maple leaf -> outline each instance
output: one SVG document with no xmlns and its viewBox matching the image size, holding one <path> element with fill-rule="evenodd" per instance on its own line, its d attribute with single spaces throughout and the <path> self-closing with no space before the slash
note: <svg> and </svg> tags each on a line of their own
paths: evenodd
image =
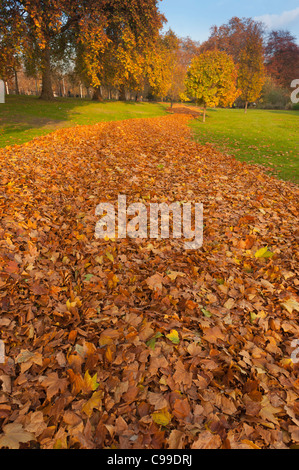
<svg viewBox="0 0 299 470">
<path fill-rule="evenodd" d="M 88 392 L 87 393 L 90 391 L 94 391 L 99 387 L 99 383 L 97 383 L 97 372 L 92 378 L 90 375 L 88 371 L 87 370 L 84 376 L 84 390 Z"/>
<path fill-rule="evenodd" d="M 149 347 L 153 350 L 155 350 L 156 343 L 157 339 L 161 338 L 162 336 L 163 338 L 163 334 L 159 332 L 155 335 L 155 336 L 145 343 Z"/>
<path fill-rule="evenodd" d="M 262 402 L 262 408 L 260 411 L 260 416 L 265 420 L 270 422 L 274 424 L 279 424 L 278 418 L 275 417 L 275 413 L 276 414 L 282 411 L 282 409 L 277 407 L 272 406 L 267 397 L 264 397 L 263 401 Z"/>
<path fill-rule="evenodd" d="M 235 300 L 231 298 L 227 300 L 227 301 L 224 305 L 224 306 L 227 310 L 231 310 L 234 306 L 235 304 Z"/>
<path fill-rule="evenodd" d="M 53 372 L 41 381 L 41 385 L 45 388 L 46 388 L 47 400 L 51 400 L 52 397 L 60 392 L 63 393 L 66 389 L 68 385 L 68 381 L 66 378 L 62 379 L 59 378 L 57 372 Z"/>
<path fill-rule="evenodd" d="M 75 396 L 76 395 L 80 393 L 84 394 L 88 394 L 91 392 L 96 390 L 99 386 L 97 382 L 97 373 L 92 377 L 90 376 L 89 371 L 86 371 L 84 377 L 79 373 L 75 373 L 72 369 L 69 369 L 68 372 L 71 384 L 72 384 L 72 392 Z"/>
<path fill-rule="evenodd" d="M 176 383 L 185 385 L 186 387 L 190 387 L 192 383 L 192 373 L 188 372 L 185 367 L 182 361 L 180 360 L 176 363 L 175 372 L 173 375 L 173 378 Z"/>
<path fill-rule="evenodd" d="M 92 414 L 94 409 L 97 409 L 101 411 L 102 405 L 103 393 L 102 389 L 98 391 L 94 392 L 92 396 L 85 404 L 82 408 L 82 411 L 90 418 Z"/>
<path fill-rule="evenodd" d="M 4 434 L 0 435 L 0 448 L 7 447 L 10 449 L 20 449 L 20 443 L 26 443 L 35 440 L 35 436 L 31 433 L 24 430 L 22 425 L 19 423 L 11 423 L 4 426 L 3 427 Z"/>
</svg>

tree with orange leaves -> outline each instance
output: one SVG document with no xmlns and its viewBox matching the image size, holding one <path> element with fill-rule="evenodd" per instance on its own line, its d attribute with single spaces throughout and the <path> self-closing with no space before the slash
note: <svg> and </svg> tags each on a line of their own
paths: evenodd
<svg viewBox="0 0 299 470">
<path fill-rule="evenodd" d="M 120 67 L 124 67 L 124 75 L 128 80 L 135 79 L 136 72 L 132 71 L 135 66 L 133 51 L 138 51 L 150 42 L 162 26 L 164 17 L 159 13 L 157 0 L 30 0 L 1 0 L 0 9 L 0 17 L 6 18 L 6 30 L 11 31 L 20 25 L 21 33 L 18 38 L 27 61 L 34 70 L 42 72 L 42 98 L 47 99 L 53 98 L 53 94 L 51 77 L 53 66 L 57 60 L 66 60 L 80 54 L 81 63 L 85 73 L 90 79 L 91 84 L 97 84 L 103 67 L 100 60 L 105 52 L 110 50 L 107 45 L 112 44 L 120 59 L 117 63 Z"/>
</svg>

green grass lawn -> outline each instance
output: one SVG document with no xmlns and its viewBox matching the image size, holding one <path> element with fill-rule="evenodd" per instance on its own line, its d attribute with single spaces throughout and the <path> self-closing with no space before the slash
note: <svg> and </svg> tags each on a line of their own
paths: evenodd
<svg viewBox="0 0 299 470">
<path fill-rule="evenodd" d="M 166 114 L 165 107 L 159 104 L 125 102 L 105 102 L 101 103 L 78 99 L 69 98 L 63 99 L 59 99 L 49 102 L 42 101 L 36 97 L 22 96 L 6 96 L 6 104 L 0 104 L 0 147 L 4 147 L 10 145 L 21 144 L 29 141 L 36 137 L 47 134 L 61 127 L 70 127 L 78 125 L 91 125 L 99 122 L 106 121 L 122 120 L 134 118 L 143 118 L 161 116 Z"/>
<path fill-rule="evenodd" d="M 299 183 L 299 111 L 284 111 L 250 110 L 246 116 L 243 110 L 223 109 L 208 109 L 207 121 L 204 125 L 199 118 L 190 123 L 197 141 L 204 144 L 208 142 L 215 145 L 219 150 L 234 155 L 237 159 L 265 166 L 273 174 L 283 179 Z M 101 103 L 78 99 L 59 99 L 49 102 L 45 102 L 35 97 L 21 96 L 8 96 L 5 104 L 0 104 L 0 147 L 25 143 L 36 137 L 47 134 L 61 127 L 70 127 L 78 125 L 91 125 L 97 122 L 161 116 L 166 114 L 167 104 L 108 102 Z"/>
<path fill-rule="evenodd" d="M 299 111 L 254 110 L 250 109 L 246 116 L 244 110 L 234 109 L 209 109 L 207 115 L 207 122 L 203 125 L 201 118 L 194 120 L 191 124 L 196 140 L 203 144 L 208 142 L 213 144 L 222 151 L 233 155 L 239 160 L 262 165 L 271 169 L 268 171 L 281 179 L 299 183 Z"/>
</svg>

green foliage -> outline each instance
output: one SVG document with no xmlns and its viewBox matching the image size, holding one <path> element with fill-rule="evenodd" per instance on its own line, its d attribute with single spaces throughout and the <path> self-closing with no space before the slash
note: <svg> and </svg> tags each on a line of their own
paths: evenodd
<svg viewBox="0 0 299 470">
<path fill-rule="evenodd" d="M 234 63 L 231 57 L 224 52 L 216 51 L 207 51 L 193 60 L 187 73 L 186 84 L 186 94 L 197 100 L 197 104 L 201 104 L 205 107 L 222 106 L 226 107 L 232 105 L 236 99 L 239 93 L 236 87 L 237 73 Z"/>
<path fill-rule="evenodd" d="M 271 77 L 267 77 L 264 84 L 261 96 L 261 99 L 258 105 L 259 108 L 268 109 L 285 109 L 290 101 L 290 91 L 279 86 Z"/>
</svg>

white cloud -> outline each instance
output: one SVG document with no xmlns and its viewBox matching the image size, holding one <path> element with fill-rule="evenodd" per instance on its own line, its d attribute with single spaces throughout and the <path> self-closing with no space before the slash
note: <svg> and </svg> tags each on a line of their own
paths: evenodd
<svg viewBox="0 0 299 470">
<path fill-rule="evenodd" d="M 255 18 L 256 21 L 261 21 L 266 24 L 266 26 L 270 29 L 282 29 L 294 22 L 298 21 L 299 24 L 299 7 L 295 9 L 288 11 L 284 11 L 283 13 L 279 14 L 268 14 L 256 17 Z"/>
</svg>

